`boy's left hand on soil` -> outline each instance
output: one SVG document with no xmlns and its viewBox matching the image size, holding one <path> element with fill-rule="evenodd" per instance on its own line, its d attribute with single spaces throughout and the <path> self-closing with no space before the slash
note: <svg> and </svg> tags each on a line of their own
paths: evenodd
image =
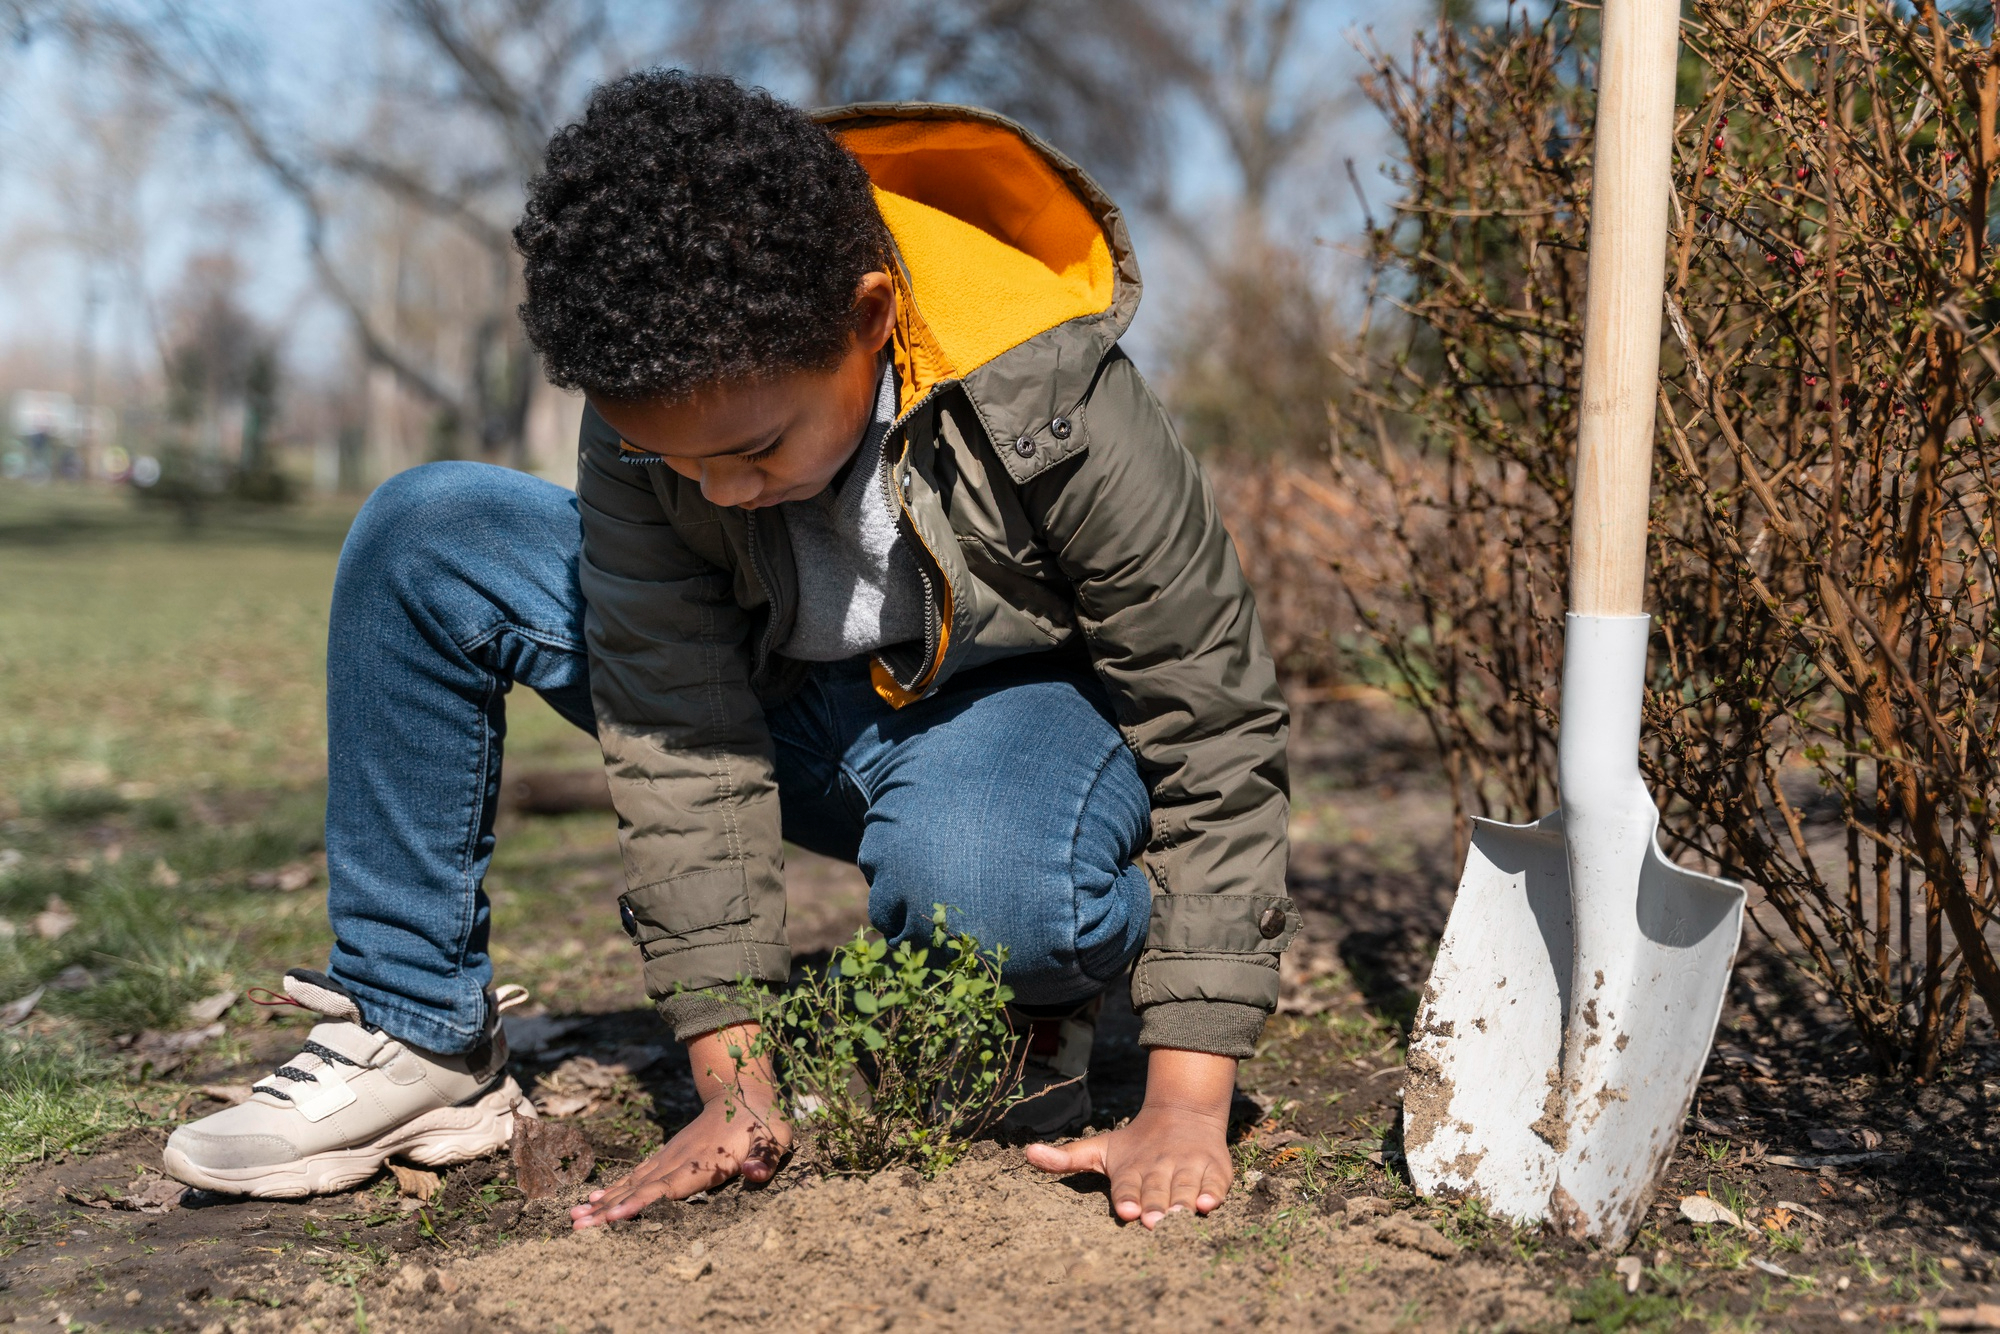
<svg viewBox="0 0 2000 1334">
<path fill-rule="evenodd" d="M 791 1126 L 777 1114 L 774 1084 L 767 1062 L 751 1059 L 738 1068 L 729 1048 L 748 1052 L 757 1030 L 753 1026 L 703 1035 L 688 1044 L 697 1087 L 706 1104 L 698 1116 L 630 1173 L 605 1188 L 590 1193 L 587 1203 L 571 1208 L 573 1227 L 578 1230 L 632 1217 L 657 1199 L 678 1199 L 719 1186 L 739 1173 L 747 1182 L 768 1182 L 792 1146 Z"/>
<path fill-rule="evenodd" d="M 1222 1202 L 1234 1177 L 1227 1140 L 1228 1112 L 1237 1064 L 1231 1058 L 1157 1048 L 1150 1055 L 1146 1102 L 1138 1115 L 1118 1129 L 1063 1146 L 1036 1144 L 1026 1149 L 1028 1161 L 1045 1172 L 1060 1174 L 1094 1172 L 1108 1176 L 1114 1211 L 1123 1222 L 1139 1221 L 1152 1230 L 1169 1212 L 1189 1210 L 1206 1215 Z"/>
</svg>

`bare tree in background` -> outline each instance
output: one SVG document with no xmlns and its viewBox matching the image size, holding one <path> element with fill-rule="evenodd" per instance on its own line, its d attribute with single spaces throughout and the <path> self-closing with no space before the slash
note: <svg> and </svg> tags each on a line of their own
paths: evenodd
<svg viewBox="0 0 2000 1334">
<path fill-rule="evenodd" d="M 413 398 L 425 405 L 431 454 L 526 464 L 530 404 L 541 383 L 515 314 L 521 290 L 509 232 L 549 134 L 575 112 L 593 84 L 637 66 L 668 61 L 729 71 L 810 104 L 883 99 L 955 100 L 994 106 L 1041 132 L 1186 242 L 1219 301 L 1256 301 L 1255 291 L 1292 291 L 1313 266 L 1295 244 L 1267 253 L 1270 211 L 1336 105 L 1323 91 L 1328 0 L 694 0 L 668 6 L 605 0 L 378 0 L 378 54 L 357 84 L 366 114 L 350 118 L 288 101 L 252 37 L 190 0 L 0 0 L 0 15 L 19 31 L 63 34 L 81 51 L 218 125 L 303 217 L 306 247 L 318 281 L 347 319 L 371 369 L 371 400 Z M 1215 189 L 1176 189 L 1191 117 L 1212 127 L 1230 165 Z M 1303 306 L 1286 328 L 1311 325 Z"/>
<path fill-rule="evenodd" d="M 1162 131 L 1174 74 L 1185 62 L 1163 17 L 1174 5 L 1133 0 L 696 0 L 683 51 L 689 62 L 762 81 L 814 108 L 880 100 L 953 101 L 988 106 L 1027 124 L 1109 182 L 1122 183 L 1160 169 Z"/>
<path fill-rule="evenodd" d="M 374 111 L 355 134 L 325 134 L 259 83 L 260 55 L 247 35 L 217 24 L 182 0 L 120 5 L 112 0 L 70 0 L 41 7 L 39 16 L 91 55 L 116 62 L 137 79 L 200 111 L 221 127 L 304 216 L 306 246 L 318 281 L 347 317 L 369 362 L 430 408 L 433 423 L 430 453 L 527 464 L 525 426 L 537 371 L 514 312 L 521 293 L 510 234 L 526 178 L 537 169 L 546 140 L 599 80 L 658 57 L 666 35 L 634 21 L 614 26 L 606 0 L 383 0 L 382 62 L 373 82 Z M 426 273 L 410 274 L 416 259 L 429 261 Z"/>
</svg>

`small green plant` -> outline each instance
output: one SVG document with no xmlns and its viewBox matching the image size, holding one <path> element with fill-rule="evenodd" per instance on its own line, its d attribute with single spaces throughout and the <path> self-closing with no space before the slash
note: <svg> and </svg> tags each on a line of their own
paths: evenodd
<svg viewBox="0 0 2000 1334">
<path fill-rule="evenodd" d="M 1490 1234 L 1506 1226 L 1505 1222 L 1489 1213 L 1483 1201 L 1476 1198 L 1466 1198 L 1449 1207 L 1435 1220 L 1443 1234 L 1462 1245 L 1476 1245 Z"/>
<path fill-rule="evenodd" d="M 747 1052 L 731 1051 L 740 1066 L 751 1059 L 774 1057 L 779 1067 L 782 1111 L 799 1132 L 810 1161 L 825 1172 L 865 1173 L 901 1163 L 932 1177 L 958 1159 L 968 1143 L 1017 1102 L 1026 1044 L 1017 1041 L 1006 1008 L 1014 993 L 1000 981 L 1006 950 L 982 951 L 975 937 L 951 930 L 942 904 L 934 906 L 931 948 L 902 943 L 891 953 L 885 940 L 863 929 L 838 950 L 823 973 L 807 969 L 803 983 L 781 997 L 744 989 L 761 1031 Z"/>
<path fill-rule="evenodd" d="M 1673 1328 L 1685 1315 L 1681 1303 L 1665 1295 L 1654 1292 L 1627 1293 L 1623 1281 L 1615 1276 L 1600 1276 L 1583 1288 L 1571 1290 L 1568 1294 L 1572 1322 L 1607 1334 L 1626 1329 L 1646 1330 Z"/>
</svg>

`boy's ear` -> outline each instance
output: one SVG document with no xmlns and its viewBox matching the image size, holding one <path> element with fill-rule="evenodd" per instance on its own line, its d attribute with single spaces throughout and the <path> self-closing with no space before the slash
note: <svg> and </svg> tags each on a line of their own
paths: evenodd
<svg viewBox="0 0 2000 1334">
<path fill-rule="evenodd" d="M 868 352 L 876 352 L 886 345 L 893 333 L 896 317 L 896 297 L 893 283 L 888 274 L 881 271 L 872 271 L 863 275 L 857 286 L 855 298 L 856 338 L 861 347 Z"/>
</svg>

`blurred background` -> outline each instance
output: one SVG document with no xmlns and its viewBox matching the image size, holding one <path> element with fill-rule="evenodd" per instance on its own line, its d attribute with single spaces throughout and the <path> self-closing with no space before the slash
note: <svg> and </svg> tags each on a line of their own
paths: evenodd
<svg viewBox="0 0 2000 1334">
<path fill-rule="evenodd" d="M 510 230 L 549 133 L 577 113 L 593 85 L 631 69 L 664 64 L 728 71 L 808 106 L 881 98 L 969 101 L 1014 115 L 1085 164 L 1127 209 L 1150 289 L 1130 343 L 1198 448 L 1312 449 L 1324 444 L 1328 325 L 1338 314 L 1342 253 L 1383 142 L 1382 121 L 1355 92 L 1357 29 L 1377 16 L 1355 0 L 359 0 L 323 6 L 164 0 L 4 0 L 0 12 L 11 40 L 0 60 L 0 475 L 10 482 L 127 484 L 188 508 L 222 496 L 257 502 L 362 493 L 396 471 L 436 458 L 479 458 L 569 480 L 580 401 L 544 383 L 514 315 L 521 293 Z M 1417 7 L 1391 13 L 1391 25 L 1434 18 Z"/>
<path fill-rule="evenodd" d="M 0 0 L 0 450 L 0 1177 L 163 1111 L 197 1072 L 251 1068 L 284 1033 L 199 1017 L 250 985 L 324 957 L 324 693 L 327 611 L 341 540 L 367 492 L 399 471 L 437 459 L 480 459 L 571 484 L 581 400 L 546 384 L 515 315 L 523 292 L 510 234 L 547 140 L 606 78 L 656 64 L 727 71 L 810 107 L 877 98 L 983 103 L 1020 119 L 1088 168 L 1123 206 L 1136 236 L 1148 292 L 1128 345 L 1215 476 L 1298 702 L 1337 691 L 1335 584 L 1309 533 L 1283 525 L 1286 469 L 1327 474 L 1334 324 L 1359 315 L 1367 270 L 1363 193 L 1391 197 L 1380 168 L 1393 128 L 1360 90 L 1370 13 L 1354 0 L 359 0 L 312 6 L 237 0 Z M 596 745 L 524 691 L 509 701 L 501 846 L 489 876 L 496 966 L 558 1011 L 632 1007 L 639 993 L 613 904 L 621 874 Z M 799 854 L 790 860 L 793 940 L 806 952 L 848 935 L 863 915 L 859 874 Z M 1395 831 L 1439 822 L 1435 793 L 1359 814 L 1304 802 L 1302 836 L 1341 820 Z M 1429 760 L 1406 746 L 1370 759 L 1364 781 Z M 1390 23 L 1433 25 L 1438 13 L 1398 12 Z M 1374 35 L 1408 49 L 1409 28 Z"/>
</svg>

